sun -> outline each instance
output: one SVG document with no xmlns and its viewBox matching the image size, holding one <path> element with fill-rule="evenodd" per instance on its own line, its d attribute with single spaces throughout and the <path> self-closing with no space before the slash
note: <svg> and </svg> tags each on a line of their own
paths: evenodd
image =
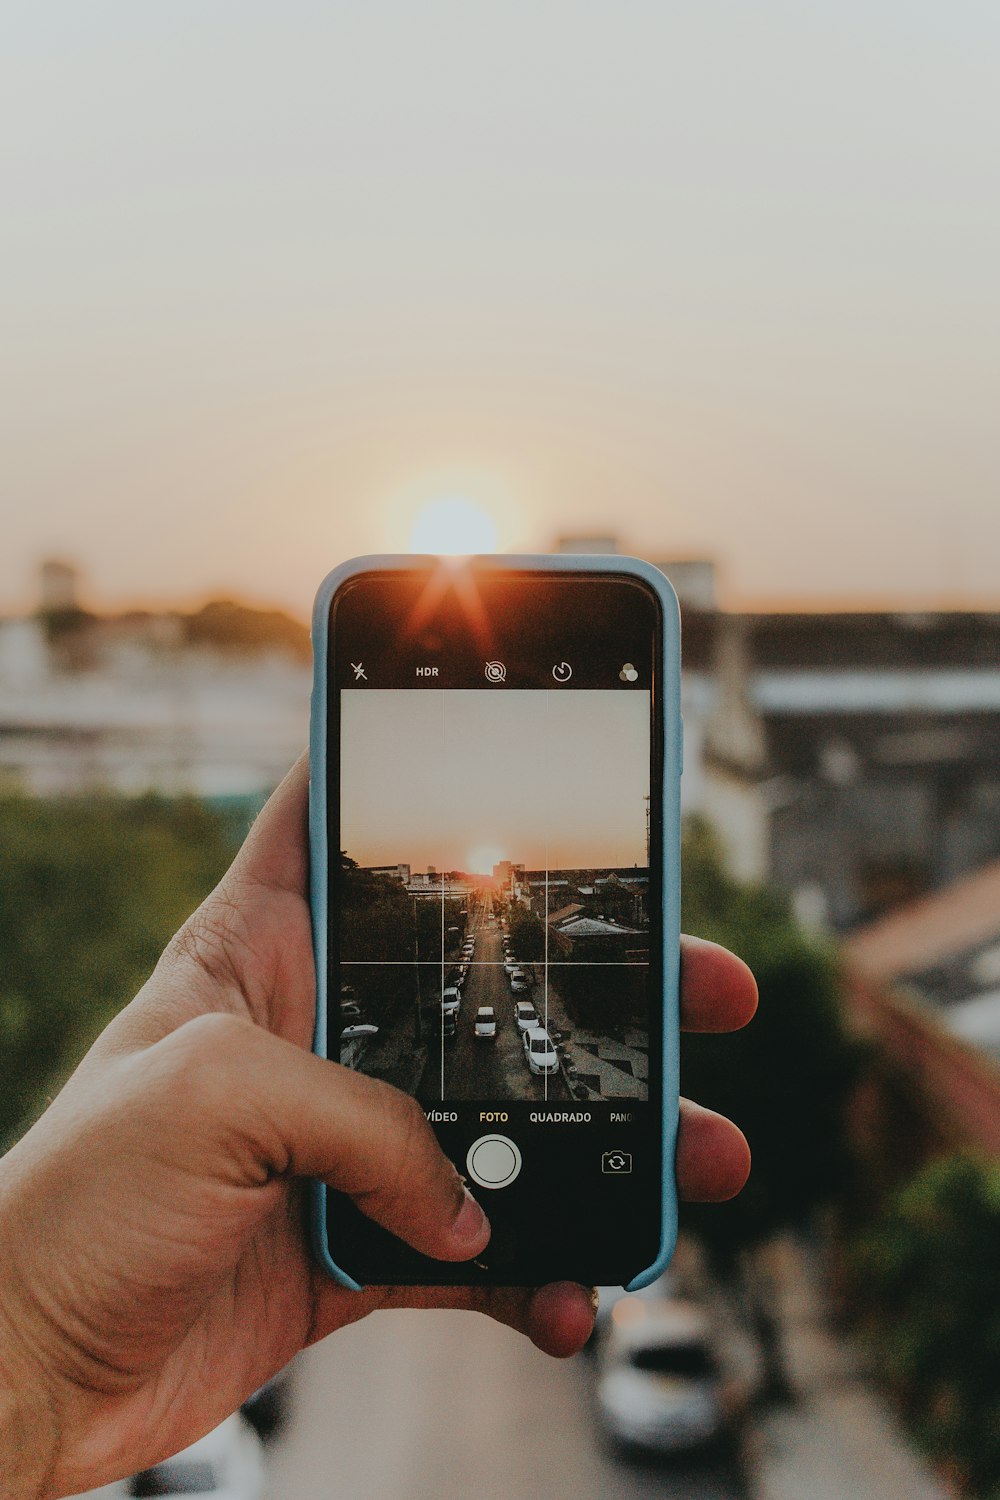
<svg viewBox="0 0 1000 1500">
<path fill-rule="evenodd" d="M 462 556 L 495 552 L 497 547 L 497 530 L 494 520 L 485 508 L 461 496 L 449 496 L 428 502 L 418 513 L 410 533 L 409 550 L 417 553 Z"/>
<path fill-rule="evenodd" d="M 504 857 L 503 850 L 497 845 L 485 843 L 472 848 L 469 853 L 469 869 L 468 873 L 491 876 L 495 865 L 501 862 Z"/>
</svg>

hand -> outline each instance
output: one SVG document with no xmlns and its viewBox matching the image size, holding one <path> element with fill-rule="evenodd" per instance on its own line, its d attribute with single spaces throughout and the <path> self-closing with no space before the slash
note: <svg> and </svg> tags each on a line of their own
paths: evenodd
<svg viewBox="0 0 1000 1500">
<path fill-rule="evenodd" d="M 0 1495 L 55 1497 L 77 1492 L 152 1464 L 188 1445 L 226 1416 L 306 1345 L 382 1306 L 448 1307 L 480 1310 L 524 1333 L 551 1355 L 575 1353 L 590 1334 L 595 1304 L 588 1290 L 565 1282 L 537 1290 L 460 1288 L 345 1290 L 315 1267 L 304 1236 L 298 1179 L 313 1175 L 352 1195 L 369 1214 L 428 1255 L 461 1262 L 482 1251 L 489 1226 L 441 1151 L 417 1103 L 387 1085 L 313 1056 L 314 978 L 306 887 L 307 765 L 302 759 L 274 794 L 223 881 L 174 938 L 141 993 L 103 1033 L 49 1110 L 0 1164 L 0 1433 L 9 1422 L 15 1456 L 0 1478 Z M 683 943 L 682 1023 L 691 1030 L 724 1031 L 746 1024 L 757 1004 L 750 970 L 720 947 L 688 938 Z M 720 1116 L 684 1100 L 677 1159 L 680 1192 L 689 1199 L 725 1199 L 740 1190 L 749 1170 L 749 1151 L 740 1130 Z"/>
</svg>

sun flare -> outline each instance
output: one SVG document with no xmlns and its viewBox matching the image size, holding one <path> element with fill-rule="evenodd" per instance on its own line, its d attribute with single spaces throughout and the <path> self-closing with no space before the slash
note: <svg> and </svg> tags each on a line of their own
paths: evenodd
<svg viewBox="0 0 1000 1500">
<path fill-rule="evenodd" d="M 491 876 L 495 865 L 501 862 L 504 857 L 503 851 L 498 845 L 482 844 L 471 849 L 469 855 L 469 869 L 468 873 L 482 875 Z"/>
<path fill-rule="evenodd" d="M 497 548 L 497 527 L 492 517 L 485 508 L 461 496 L 449 496 L 429 501 L 419 512 L 411 529 L 409 547 L 412 552 L 439 555 L 465 556 L 495 552 Z"/>
</svg>

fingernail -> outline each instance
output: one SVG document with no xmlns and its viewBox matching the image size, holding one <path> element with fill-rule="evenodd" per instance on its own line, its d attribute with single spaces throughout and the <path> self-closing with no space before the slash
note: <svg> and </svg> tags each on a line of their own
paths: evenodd
<svg viewBox="0 0 1000 1500">
<path fill-rule="evenodd" d="M 599 1289 L 595 1286 L 589 1289 L 589 1298 L 595 1315 L 599 1308 L 600 1302 Z"/>
<path fill-rule="evenodd" d="M 479 1243 L 482 1239 L 484 1227 L 488 1227 L 488 1220 L 480 1205 L 467 1190 L 463 1190 L 463 1201 L 452 1227 L 453 1239 L 470 1243 Z"/>
</svg>

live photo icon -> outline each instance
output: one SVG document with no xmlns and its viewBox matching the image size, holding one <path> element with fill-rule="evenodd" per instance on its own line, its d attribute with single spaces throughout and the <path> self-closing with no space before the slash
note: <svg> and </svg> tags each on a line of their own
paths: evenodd
<svg viewBox="0 0 1000 1500">
<path fill-rule="evenodd" d="M 606 1174 L 613 1174 L 618 1175 L 632 1173 L 632 1158 L 631 1153 L 618 1150 L 603 1152 L 602 1159 L 602 1172 Z"/>
</svg>

